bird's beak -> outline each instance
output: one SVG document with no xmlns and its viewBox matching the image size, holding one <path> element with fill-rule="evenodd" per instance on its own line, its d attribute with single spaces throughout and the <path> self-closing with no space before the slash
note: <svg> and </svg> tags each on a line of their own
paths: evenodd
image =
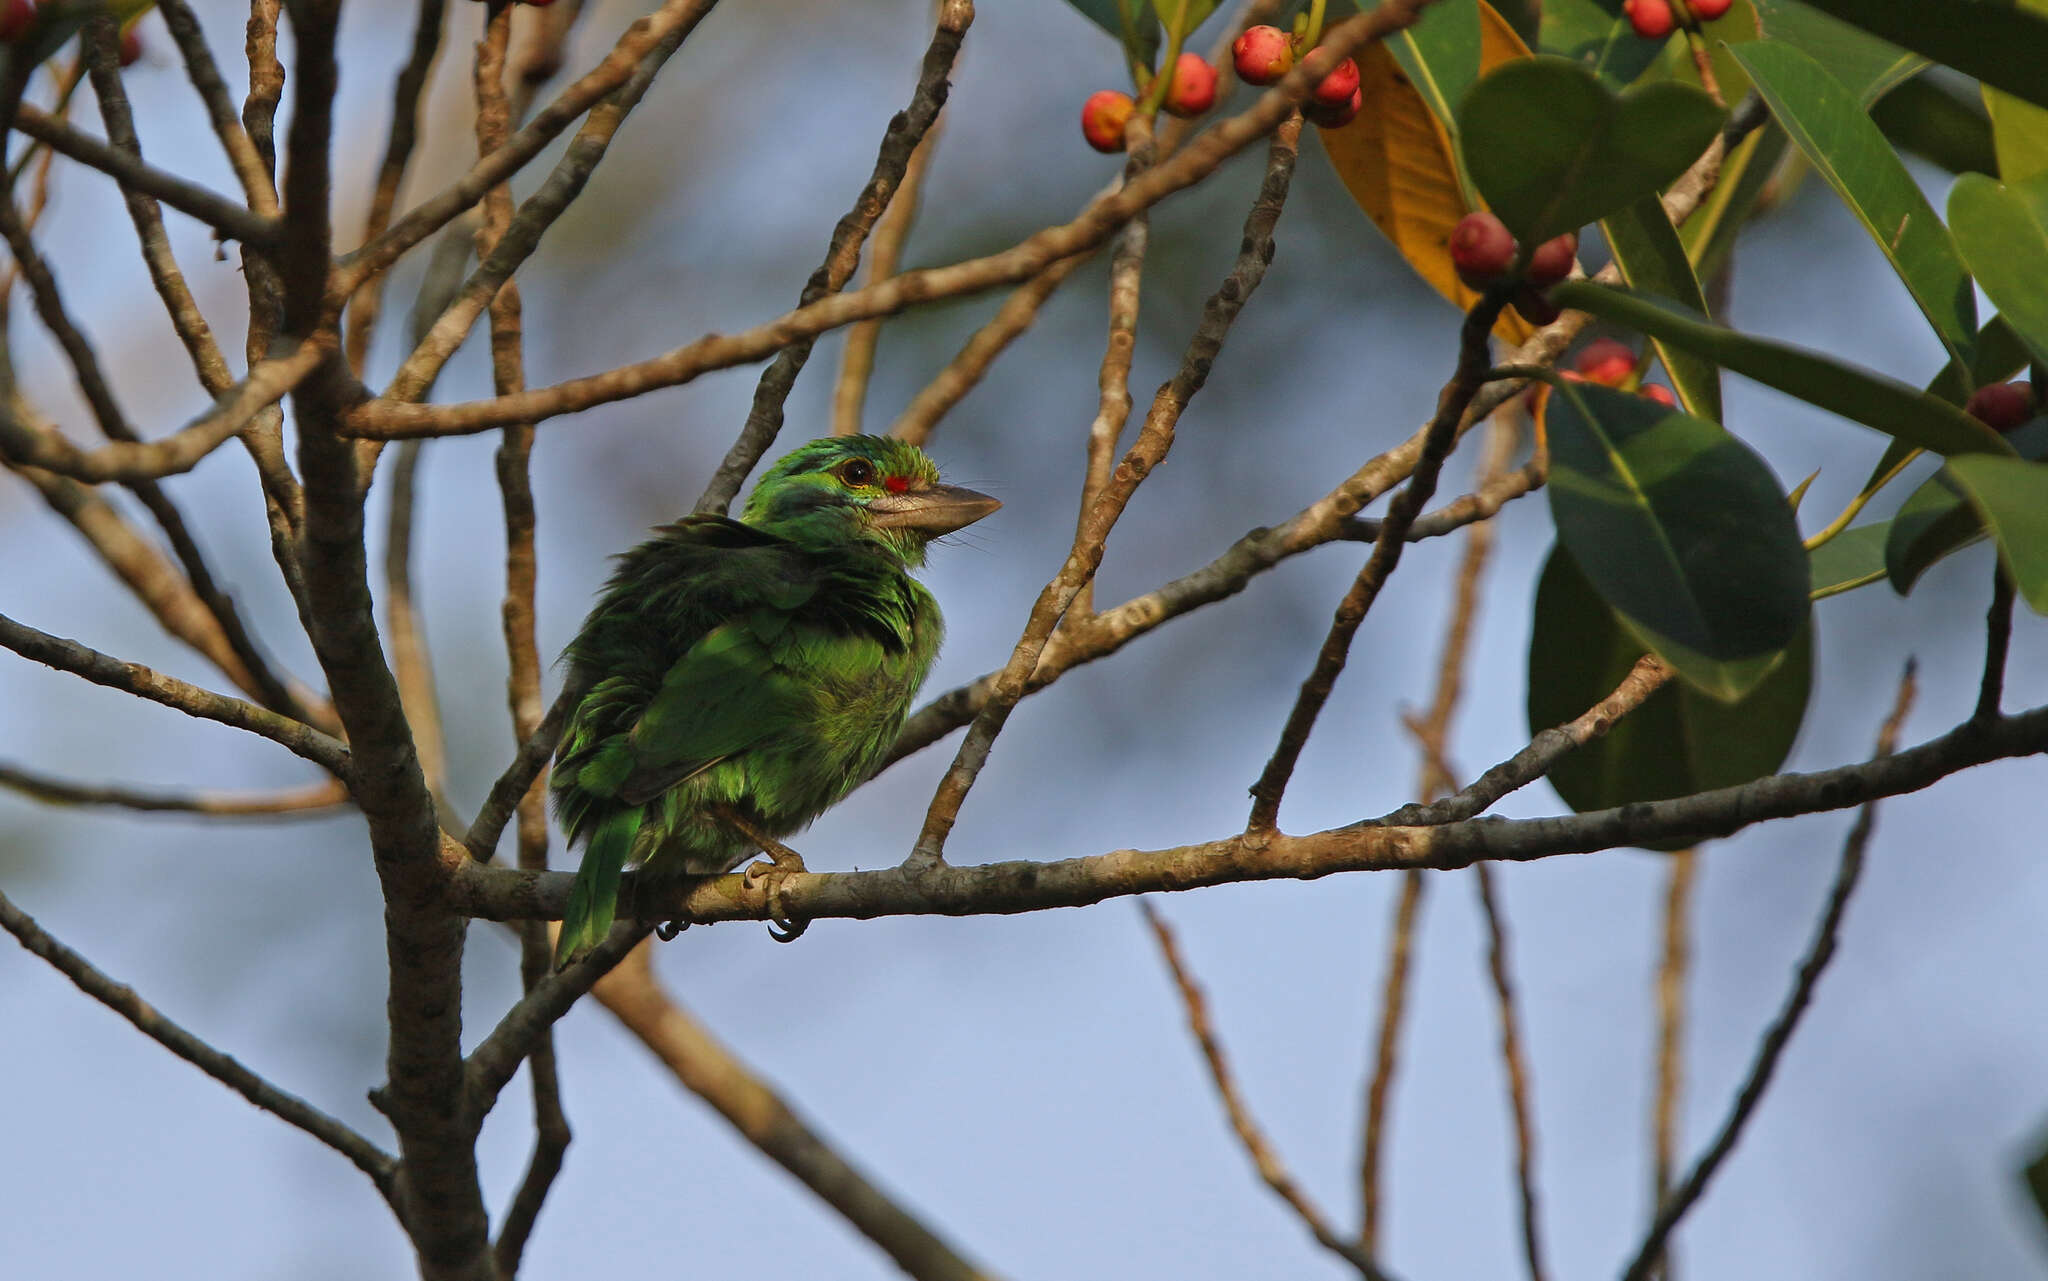
<svg viewBox="0 0 2048 1281">
<path fill-rule="evenodd" d="M 956 531 L 997 510 L 1003 504 L 993 497 L 960 486 L 936 485 L 927 489 L 899 494 L 884 493 L 869 501 L 867 507 L 873 526 L 885 529 L 913 529 L 934 536 Z"/>
</svg>

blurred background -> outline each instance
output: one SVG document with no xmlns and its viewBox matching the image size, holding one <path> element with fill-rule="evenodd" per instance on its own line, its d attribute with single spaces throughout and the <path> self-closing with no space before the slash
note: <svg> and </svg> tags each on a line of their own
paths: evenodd
<svg viewBox="0 0 2048 1281">
<path fill-rule="evenodd" d="M 1013 917 L 822 922 L 788 948 L 749 925 L 693 930 L 656 953 L 674 992 L 864 1169 L 987 1267 L 1012 1278 L 1349 1276 L 1255 1179 L 1224 1122 L 1158 955 L 1131 902 Z M 1676 1239 L 1681 1273 L 1756 1278 L 2040 1275 L 2048 1243 L 2015 1178 L 2048 1113 L 2039 761 L 1990 766 L 1886 805 L 1836 962 L 1737 1155 Z M 861 183 L 931 31 L 926 0 L 778 1 L 717 9 L 667 69 L 522 279 L 532 384 L 599 370 L 786 311 Z M 354 1277 L 409 1274 L 409 1248 L 368 1183 L 342 1160 L 148 1043 L 42 963 L 0 947 L 0 1098 L 12 1159 L 0 1163 L 0 1253 L 11 1276 Z M 357 816 L 257 825 L 52 809 L 0 792 L 0 887 L 64 941 L 251 1068 L 389 1142 L 363 1093 L 383 1079 L 382 907 Z M 1308 139 L 1274 262 L 1178 438 L 1112 538 L 1097 596 L 1107 606 L 1207 561 L 1249 528 L 1285 518 L 1422 421 L 1451 365 L 1456 317 L 1381 242 Z M 1363 546 L 1310 553 L 1022 704 L 951 837 L 954 862 L 1052 858 L 1209 839 L 1231 831 Z M 1538 1111 L 1541 1212 L 1554 1275 L 1618 1272 L 1646 1222 L 1661 856 L 1617 852 L 1500 867 Z M 574 1143 L 526 1258 L 534 1278 L 630 1269 L 718 1277 L 887 1278 L 893 1266 L 676 1084 L 603 1010 L 585 1002 L 557 1036 Z M 1198 891 L 1164 900 L 1250 1102 L 1295 1173 L 1340 1225 L 1355 1225 L 1361 1101 L 1396 877 L 1356 875 Z M 1070 538 L 1106 312 L 1101 262 L 1080 271 L 932 441 L 948 477 L 1002 496 L 1004 511 L 936 551 L 928 577 L 951 623 L 933 694 L 999 665 Z M 1431 877 L 1392 1126 L 1383 1257 L 1410 1279 L 1520 1273 L 1502 1073 L 1471 874 Z M 984 4 L 968 40 L 907 265 L 985 253 L 1071 215 L 1115 170 L 1075 135 L 1080 99 L 1120 77 L 1115 45 L 1056 0 Z M 690 505 L 748 409 L 755 368 L 546 423 L 536 450 L 543 654 L 569 638 L 613 554 Z M 1683 1149 L 1712 1134 L 1807 941 L 1851 814 L 1768 824 L 1706 849 L 1696 905 Z M 1966 716 L 1977 686 L 1989 551 L 1942 563 L 1909 601 L 1878 585 L 1819 604 L 1815 701 L 1790 769 L 1865 757 L 1906 656 L 1922 660 L 1910 743 Z M 489 436 L 430 445 L 421 472 L 419 592 L 442 683 L 457 802 L 472 808 L 511 752 L 497 614 L 502 546 Z M 1417 545 L 1372 614 L 1291 786 L 1282 825 L 1304 832 L 1383 812 L 1411 798 L 1417 760 L 1397 711 L 1427 702 L 1460 545 Z M 1879 254 L 1823 186 L 1808 183 L 1738 253 L 1732 320 L 1920 382 L 1943 357 Z M 246 791 L 316 781 L 280 748 L 0 656 L 6 757 L 77 780 Z M 62 168 L 41 241 L 138 422 L 165 432 L 205 406 L 145 281 L 116 190 Z M 205 684 L 218 679 L 158 630 L 22 482 L 0 481 L 0 611 Z M 1141 412 L 1231 260 L 1261 165 L 1256 149 L 1156 212 L 1134 386 Z M 1551 535 L 1540 497 L 1505 512 L 1451 757 L 1467 775 L 1521 747 L 1529 598 Z M 168 486 L 275 655 L 302 677 L 317 671 L 270 560 L 255 476 L 232 447 Z M 398 0 L 356 0 L 344 20 L 338 227 L 359 228 L 414 15 Z M 1808 522 L 1839 510 L 1883 444 L 1874 434 L 1731 378 L 1727 421 L 1791 484 L 1818 468 Z M 892 865 L 911 841 L 952 741 L 896 766 L 794 842 L 822 870 Z M 234 189 L 157 17 L 127 82 L 152 162 Z M 880 431 L 1001 298 L 927 307 L 885 328 L 868 413 Z M 453 4 L 409 197 L 443 186 L 473 152 L 467 63 L 485 8 Z M 173 243 L 225 346 L 239 351 L 242 281 L 193 222 L 171 215 Z M 531 1142 L 524 1080 L 505 1092 L 481 1147 L 493 1213 L 510 1199 Z M 74 429 L 87 421 L 64 363 L 21 306 L 15 358 L 30 395 Z M 469 949 L 468 1025 L 479 1036 L 517 993 L 509 936 L 480 926 Z M 828 337 L 790 400 L 785 446 L 825 430 L 840 347 Z M 2048 698 L 2048 628 L 2021 610 L 2007 705 Z M 639 9 L 607 0 L 585 13 L 568 64 L 587 68 Z M 243 8 L 198 4 L 238 96 Z M 473 342 L 440 385 L 443 399 L 488 395 L 489 370 Z M 369 381 L 381 385 L 402 352 L 396 322 L 381 333 Z M 386 320 L 402 318 L 423 264 L 397 269 Z M 1502 805 L 1510 816 L 1556 812 L 1542 784 Z M 1448 466 L 1445 492 L 1467 488 L 1471 449 Z M 1915 167 L 1940 204 L 1946 175 Z"/>
</svg>

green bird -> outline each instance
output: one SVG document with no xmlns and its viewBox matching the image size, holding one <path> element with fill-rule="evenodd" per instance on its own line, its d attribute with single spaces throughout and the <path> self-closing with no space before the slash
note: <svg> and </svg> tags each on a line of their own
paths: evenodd
<svg viewBox="0 0 2048 1281">
<path fill-rule="evenodd" d="M 761 479 L 738 520 L 694 515 L 657 528 L 654 537 L 626 553 L 564 656 L 572 684 L 586 688 L 557 749 L 550 789 L 569 843 L 584 848 L 556 951 L 557 966 L 606 936 L 615 920 L 622 870 L 631 863 L 653 874 L 704 875 L 728 872 L 758 849 L 790 871 L 803 865 L 779 840 L 803 828 L 881 765 L 939 649 L 944 621 L 931 593 L 911 577 L 932 538 L 966 527 L 1001 506 L 989 495 L 940 483 L 936 466 L 917 446 L 885 437 L 851 436 L 814 440 L 778 460 Z"/>
</svg>

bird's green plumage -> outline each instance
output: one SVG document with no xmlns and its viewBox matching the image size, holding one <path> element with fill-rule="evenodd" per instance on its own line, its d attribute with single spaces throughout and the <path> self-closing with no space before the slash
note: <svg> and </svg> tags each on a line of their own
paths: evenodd
<svg viewBox="0 0 2048 1281">
<path fill-rule="evenodd" d="M 925 542 L 994 510 L 994 499 L 938 483 L 936 467 L 912 444 L 855 435 L 814 441 L 782 458 L 764 475 L 738 521 L 696 515 L 656 529 L 655 537 L 626 553 L 564 657 L 574 681 L 588 686 L 558 747 L 551 787 L 569 843 L 585 847 L 557 950 L 558 963 L 605 936 L 614 920 L 622 868 L 635 861 L 652 873 L 707 874 L 731 871 L 755 846 L 715 815 L 723 807 L 777 839 L 803 827 L 880 765 L 937 653 L 944 625 L 935 600 L 908 572 L 922 564 Z"/>
</svg>

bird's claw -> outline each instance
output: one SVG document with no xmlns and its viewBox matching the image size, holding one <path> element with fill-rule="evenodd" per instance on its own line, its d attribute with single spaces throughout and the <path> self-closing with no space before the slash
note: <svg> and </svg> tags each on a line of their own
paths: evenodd
<svg viewBox="0 0 2048 1281">
<path fill-rule="evenodd" d="M 807 871 L 800 856 L 785 846 L 771 843 L 775 848 L 764 850 L 770 859 L 750 863 L 742 872 L 743 882 L 749 890 L 761 888 L 764 881 L 769 910 L 769 931 L 771 938 L 780 943 L 794 942 L 809 928 L 809 921 L 793 919 L 784 911 L 782 893 L 783 881 L 790 875 Z"/>
<path fill-rule="evenodd" d="M 681 919 L 674 919 L 657 923 L 654 928 L 655 935 L 662 941 L 670 941 L 689 928 L 691 923 L 687 920 Z"/>
</svg>

